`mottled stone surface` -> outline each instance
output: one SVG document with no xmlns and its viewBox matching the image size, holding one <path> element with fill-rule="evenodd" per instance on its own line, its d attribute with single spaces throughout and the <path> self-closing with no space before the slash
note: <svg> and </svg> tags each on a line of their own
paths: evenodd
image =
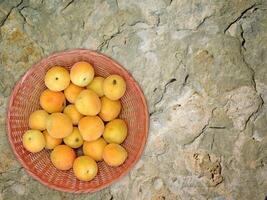
<svg viewBox="0 0 267 200">
<path fill-rule="evenodd" d="M 70 0 L 0 0 L 0 7 L 0 162 L 0 200 L 37 199 L 49 199 L 53 200 L 70 199 L 118 200 L 122 199 L 145 200 L 185 200 L 189 199 L 230 200 L 234 199 L 251 200 L 263 200 L 267 194 L 267 33 L 267 2 L 263 0 L 173 0 L 90 0 L 86 1 Z M 89 48 L 106 54 L 115 59 L 128 69 L 141 86 L 146 96 L 151 116 L 149 137 L 143 156 L 131 172 L 117 183 L 97 193 L 77 195 L 50 190 L 27 175 L 15 158 L 8 143 L 5 128 L 5 116 L 8 99 L 13 86 L 23 73 L 41 58 L 52 53 L 73 48 Z"/>
</svg>

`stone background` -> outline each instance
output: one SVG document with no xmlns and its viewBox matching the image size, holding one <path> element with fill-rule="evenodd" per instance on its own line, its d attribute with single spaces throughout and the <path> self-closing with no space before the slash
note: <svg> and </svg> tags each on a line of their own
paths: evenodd
<svg viewBox="0 0 267 200">
<path fill-rule="evenodd" d="M 218 200 L 238 199 L 245 200 L 263 200 L 267 194 L 267 32 L 267 0 L 105 0 L 0 0 L 0 124 L 0 200 L 40 199 L 59 200 L 63 199 L 118 200 L 174 200 L 201 199 Z M 55 52 L 73 48 L 87 48 L 97 50 L 114 58 L 128 69 L 140 84 L 147 98 L 151 116 L 149 138 L 142 158 L 130 173 L 116 184 L 99 192 L 92 194 L 75 195 L 51 190 L 29 177 L 14 157 L 7 140 L 5 128 L 5 114 L 9 95 L 15 83 L 31 66 L 43 57 Z"/>
</svg>

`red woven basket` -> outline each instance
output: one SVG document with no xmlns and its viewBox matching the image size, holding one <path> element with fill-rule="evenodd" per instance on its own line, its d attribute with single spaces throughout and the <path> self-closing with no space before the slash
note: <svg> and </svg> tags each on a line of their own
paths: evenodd
<svg viewBox="0 0 267 200">
<path fill-rule="evenodd" d="M 56 53 L 42 60 L 27 71 L 27 72 L 16 85 L 10 98 L 9 106 L 7 116 L 7 124 L 8 138 L 15 155 L 22 165 L 30 175 L 48 187 L 62 191 L 77 193 L 94 192 L 99 190 L 113 183 L 126 174 L 134 165 L 139 159 L 146 143 L 148 133 L 149 119 L 146 102 L 143 94 L 137 83 L 127 71 L 120 65 L 108 57 L 93 51 L 81 49 L 71 51 Z M 63 66 L 70 69 L 73 64 L 79 61 L 87 61 L 93 65 L 96 74 L 105 77 L 111 74 L 118 74 L 126 80 L 127 88 L 126 92 L 121 101 L 123 109 L 120 118 L 124 119 L 128 125 L 128 136 L 123 145 L 128 152 L 128 157 L 124 164 L 118 167 L 110 167 L 103 162 L 98 162 L 99 171 L 97 175 L 92 181 L 86 182 L 80 181 L 75 178 L 72 170 L 64 171 L 57 170 L 53 165 L 49 159 L 50 151 L 45 149 L 38 153 L 31 153 L 25 150 L 22 144 L 22 136 L 25 131 L 29 129 L 28 124 L 28 120 L 30 113 L 40 108 L 39 103 L 39 97 L 41 93 L 45 88 L 44 77 L 48 69 L 54 66 Z"/>
</svg>

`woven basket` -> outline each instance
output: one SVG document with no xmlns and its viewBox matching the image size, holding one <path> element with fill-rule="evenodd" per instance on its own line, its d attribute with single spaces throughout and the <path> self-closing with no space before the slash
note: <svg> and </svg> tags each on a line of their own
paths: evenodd
<svg viewBox="0 0 267 200">
<path fill-rule="evenodd" d="M 126 174 L 134 165 L 139 159 L 146 143 L 148 133 L 149 119 L 146 102 L 143 94 L 138 85 L 129 73 L 119 64 L 106 56 L 93 51 L 81 49 L 69 51 L 54 54 L 42 60 L 27 71 L 27 72 L 16 85 L 10 98 L 9 106 L 7 116 L 7 129 L 9 141 L 14 153 L 19 161 L 30 175 L 48 187 L 62 191 L 77 193 L 94 192 L 110 185 Z M 72 169 L 67 171 L 61 171 L 56 169 L 51 162 L 49 158 L 50 150 L 43 150 L 38 153 L 31 153 L 25 150 L 22 144 L 22 136 L 25 131 L 29 129 L 28 124 L 28 120 L 30 113 L 40 108 L 39 103 L 39 97 L 41 93 L 45 88 L 44 77 L 48 69 L 54 66 L 63 66 L 70 69 L 73 64 L 79 61 L 86 61 L 92 64 L 94 67 L 96 75 L 106 77 L 111 74 L 118 74 L 126 80 L 127 88 L 125 95 L 121 98 L 122 108 L 122 112 L 119 117 L 124 119 L 128 126 L 128 134 L 127 138 L 122 145 L 128 150 L 128 157 L 124 164 L 118 167 L 110 167 L 103 162 L 98 162 L 99 171 L 97 175 L 92 181 L 86 182 L 80 181 L 75 178 Z"/>
</svg>

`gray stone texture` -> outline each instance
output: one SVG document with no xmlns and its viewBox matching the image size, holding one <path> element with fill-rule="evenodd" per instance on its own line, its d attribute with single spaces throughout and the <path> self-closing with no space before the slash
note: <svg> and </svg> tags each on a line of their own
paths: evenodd
<svg viewBox="0 0 267 200">
<path fill-rule="evenodd" d="M 0 153 L 0 200 L 41 199 L 61 200 L 65 199 L 124 200 L 185 200 L 189 199 L 196 200 L 263 200 L 267 194 L 267 33 L 267 0 L 101 0 L 0 0 Z M 113 58 L 123 65 L 139 83 L 147 99 L 151 116 L 149 136 L 145 150 L 140 160 L 131 172 L 118 182 L 107 188 L 96 193 L 75 195 L 52 190 L 44 186 L 29 176 L 15 158 L 8 142 L 5 127 L 6 110 L 9 96 L 15 83 L 32 65 L 51 53 L 75 48 L 86 48 L 96 50 Z"/>
</svg>

